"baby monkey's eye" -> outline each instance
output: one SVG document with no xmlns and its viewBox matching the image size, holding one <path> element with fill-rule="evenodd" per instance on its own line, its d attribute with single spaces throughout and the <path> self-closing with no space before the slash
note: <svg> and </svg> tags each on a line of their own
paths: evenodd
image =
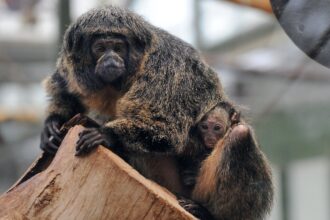
<svg viewBox="0 0 330 220">
<path fill-rule="evenodd" d="M 219 125 L 215 125 L 213 129 L 216 131 L 219 131 L 223 128 Z"/>
</svg>

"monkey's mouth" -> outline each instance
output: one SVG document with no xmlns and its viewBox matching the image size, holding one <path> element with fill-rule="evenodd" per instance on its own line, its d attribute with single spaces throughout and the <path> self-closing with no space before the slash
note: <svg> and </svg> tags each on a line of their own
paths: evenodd
<svg viewBox="0 0 330 220">
<path fill-rule="evenodd" d="M 214 148 L 215 144 L 216 146 L 217 141 L 215 140 L 206 140 L 205 143 L 206 147 L 210 149 L 213 148 Z"/>
<path fill-rule="evenodd" d="M 120 77 L 124 74 L 124 68 L 122 68 L 112 64 L 108 64 L 110 65 L 97 65 L 95 70 L 95 74 L 97 75 L 103 80 L 107 82 L 112 82 L 119 78 Z"/>
</svg>

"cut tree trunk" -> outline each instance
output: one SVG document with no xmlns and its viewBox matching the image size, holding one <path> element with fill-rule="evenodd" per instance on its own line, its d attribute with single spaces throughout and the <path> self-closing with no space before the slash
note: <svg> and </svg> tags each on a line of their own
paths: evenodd
<svg viewBox="0 0 330 220">
<path fill-rule="evenodd" d="M 7 192 L 0 197 L 0 219 L 94 219 L 114 219 L 118 220 L 123 219 L 185 219 L 190 220 L 195 219 L 192 215 L 185 211 L 178 203 L 175 196 L 165 189 L 153 182 L 145 178 L 115 154 L 103 147 L 98 147 L 95 151 L 84 157 L 75 157 L 75 144 L 78 138 L 78 133 L 84 128 L 81 126 L 77 126 L 69 131 L 58 152 L 48 167 L 40 165 L 39 163 L 48 164 L 39 159 L 20 181 Z M 46 169 L 42 171 L 39 169 Z"/>
</svg>

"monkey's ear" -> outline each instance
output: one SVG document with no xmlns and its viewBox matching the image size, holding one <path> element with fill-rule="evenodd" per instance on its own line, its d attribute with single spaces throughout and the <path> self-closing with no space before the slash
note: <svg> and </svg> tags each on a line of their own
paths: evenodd
<svg viewBox="0 0 330 220">
<path fill-rule="evenodd" d="M 231 125 L 233 125 L 238 124 L 241 120 L 241 112 L 233 107 L 231 107 L 229 111 L 229 115 L 231 123 Z"/>
</svg>

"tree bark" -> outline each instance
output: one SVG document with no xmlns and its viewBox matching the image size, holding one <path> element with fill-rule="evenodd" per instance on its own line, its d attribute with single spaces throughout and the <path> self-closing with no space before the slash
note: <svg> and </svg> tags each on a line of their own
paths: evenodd
<svg viewBox="0 0 330 220">
<path fill-rule="evenodd" d="M 55 157 L 46 169 L 31 177 L 25 178 L 0 197 L 0 219 L 94 219 L 185 219 L 190 220 L 195 218 L 181 207 L 178 203 L 175 196 L 165 189 L 153 182 L 145 178 L 115 154 L 109 150 L 101 146 L 85 157 L 75 157 L 75 144 L 78 138 L 78 133 L 84 128 L 78 125 L 69 131 Z"/>
</svg>

